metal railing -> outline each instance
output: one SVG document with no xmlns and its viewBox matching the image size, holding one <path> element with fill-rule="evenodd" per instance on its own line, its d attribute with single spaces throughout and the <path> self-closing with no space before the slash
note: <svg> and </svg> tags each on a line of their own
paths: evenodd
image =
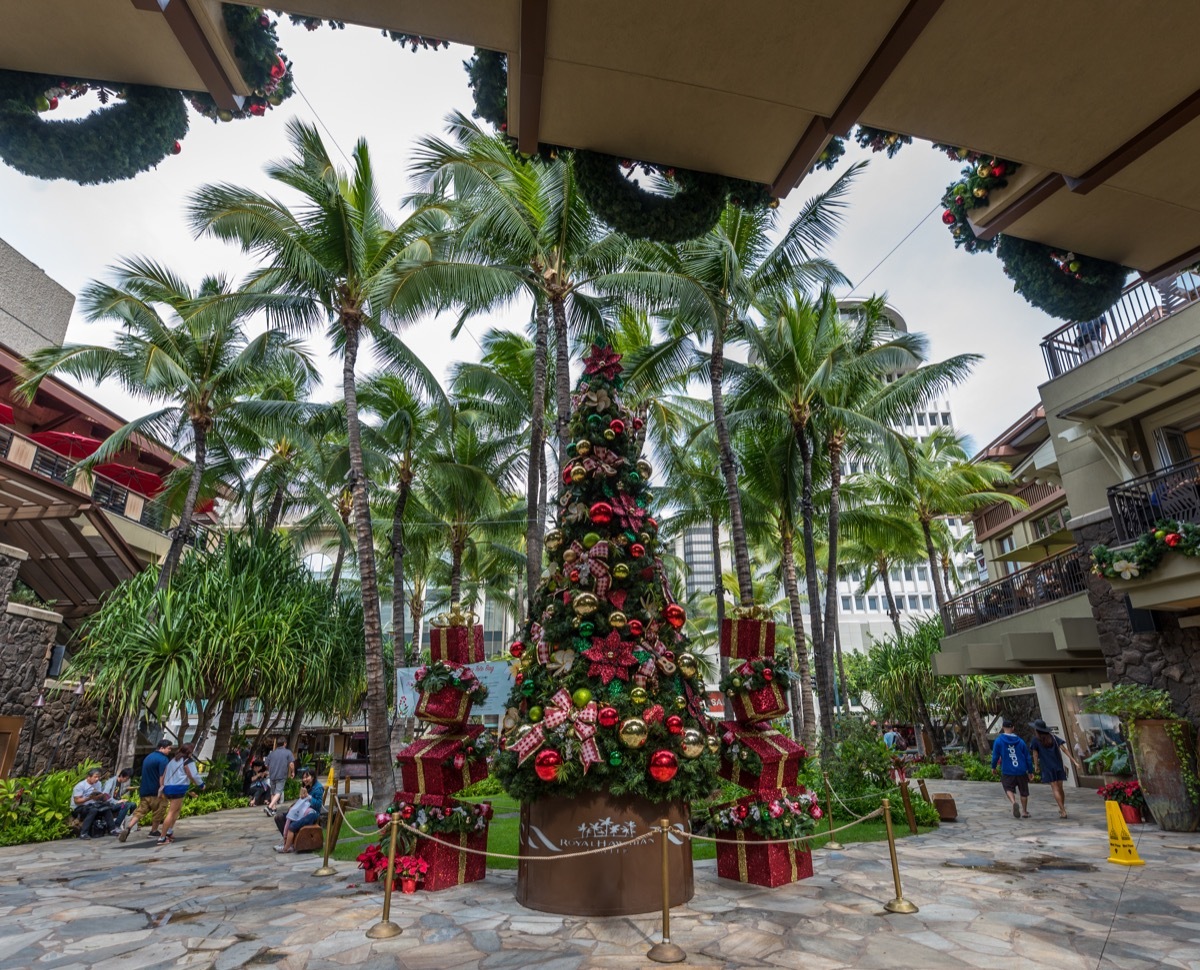
<svg viewBox="0 0 1200 970">
<path fill-rule="evenodd" d="M 1160 520 L 1176 520 L 1200 524 L 1200 459 L 1193 459 L 1110 487 L 1107 493 L 1118 541 L 1129 542 L 1154 529 Z"/>
<path fill-rule="evenodd" d="M 94 484 L 92 490 L 92 499 L 101 507 L 125 517 L 129 494 L 129 489 L 103 476 L 93 473 Z"/>
<path fill-rule="evenodd" d="M 943 606 L 943 620 L 947 635 L 958 633 L 1028 611 L 1082 592 L 1086 589 L 1086 579 L 1090 564 L 1090 554 L 1080 545 L 950 600 Z"/>
<path fill-rule="evenodd" d="M 11 430 L 4 427 L 0 427 L 0 458 L 7 458 L 10 447 L 14 436 Z"/>
<path fill-rule="evenodd" d="M 1118 300 L 1106 313 L 1090 321 L 1067 324 L 1045 337 L 1041 345 L 1048 374 L 1051 379 L 1059 377 L 1137 332 L 1190 306 L 1200 299 L 1200 277 L 1189 271 L 1154 284 L 1138 281 L 1127 286 Z"/>
<path fill-rule="evenodd" d="M 978 538 L 986 535 L 1017 516 L 1025 514 L 1028 510 L 1062 494 L 1061 486 L 1046 482 L 1032 482 L 1016 490 L 1013 494 L 1026 502 L 1026 508 L 1015 508 L 1006 502 L 998 502 L 981 510 L 974 516 L 973 523 Z"/>
</svg>

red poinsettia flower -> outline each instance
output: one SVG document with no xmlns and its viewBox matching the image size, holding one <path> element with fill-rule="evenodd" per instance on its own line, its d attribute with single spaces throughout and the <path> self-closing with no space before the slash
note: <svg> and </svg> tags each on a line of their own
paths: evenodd
<svg viewBox="0 0 1200 970">
<path fill-rule="evenodd" d="M 593 345 L 590 353 L 584 362 L 586 374 L 600 374 L 607 379 L 612 380 L 620 373 L 621 369 L 620 365 L 621 355 L 616 353 L 609 347 L 601 347 L 597 345 Z"/>
<path fill-rule="evenodd" d="M 600 676 L 603 684 L 607 686 L 615 677 L 627 682 L 629 678 L 629 668 L 636 665 L 637 661 L 632 652 L 631 644 L 621 641 L 619 631 L 613 630 L 604 638 L 592 637 L 593 646 L 581 655 L 591 661 L 588 673 L 589 677 Z"/>
</svg>

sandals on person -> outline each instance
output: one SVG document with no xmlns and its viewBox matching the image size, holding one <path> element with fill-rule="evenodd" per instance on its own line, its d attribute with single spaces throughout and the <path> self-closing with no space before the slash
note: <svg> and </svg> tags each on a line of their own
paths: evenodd
<svg viewBox="0 0 1200 970">
<path fill-rule="evenodd" d="M 1031 814 L 1027 812 L 1023 813 L 1021 817 L 1024 818 L 1030 818 Z"/>
<path fill-rule="evenodd" d="M 275 846 L 275 850 L 277 853 L 284 854 L 294 853 L 295 851 L 294 847 Z"/>
<path fill-rule="evenodd" d="M 173 843 L 175 840 L 173 835 L 167 834 L 161 836 L 157 841 L 156 845 L 164 845 Z"/>
</svg>

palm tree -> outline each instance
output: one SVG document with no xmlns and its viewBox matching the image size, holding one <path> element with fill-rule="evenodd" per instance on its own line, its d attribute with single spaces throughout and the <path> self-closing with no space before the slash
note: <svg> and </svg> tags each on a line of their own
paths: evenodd
<svg viewBox="0 0 1200 970">
<path fill-rule="evenodd" d="M 356 143 L 350 173 L 338 169 L 315 127 L 294 119 L 287 125 L 294 156 L 267 166 L 268 177 L 301 198 L 293 207 L 278 198 L 227 184 L 206 185 L 193 196 L 187 210 L 194 230 L 238 243 L 244 251 L 265 261 L 255 275 L 256 285 L 291 298 L 273 311 L 288 326 L 308 331 L 323 323 L 343 360 L 343 388 L 351 491 L 365 629 L 369 746 L 369 757 L 379 799 L 385 794 L 384 772 L 390 772 L 383 648 L 374 547 L 356 385 L 357 358 L 364 339 L 374 339 L 388 357 L 411 368 L 410 375 L 429 383 L 437 383 L 387 328 L 402 321 L 396 309 L 399 282 L 407 269 L 435 257 L 445 225 L 440 211 L 420 208 L 396 225 L 382 208 L 366 141 Z"/>
<path fill-rule="evenodd" d="M 774 246 L 769 242 L 777 223 L 775 209 L 748 211 L 729 205 L 715 227 L 703 236 L 676 246 L 642 243 L 632 248 L 626 273 L 605 282 L 603 289 L 640 302 L 667 318 L 667 338 L 659 355 L 668 359 L 692 337 L 710 340 L 710 353 L 702 368 L 710 385 L 721 472 L 729 505 L 735 569 L 743 607 L 752 605 L 751 567 L 734 451 L 727 419 L 723 387 L 726 342 L 739 337 L 752 311 L 778 299 L 790 289 L 846 283 L 844 275 L 818 253 L 839 230 L 846 194 L 861 165 L 852 166 L 825 192 L 808 201 Z"/>
<path fill-rule="evenodd" d="M 858 568 L 864 574 L 858 592 L 864 595 L 878 583 L 882 584 L 888 614 L 897 636 L 901 636 L 900 612 L 892 590 L 890 574 L 893 568 L 914 563 L 923 558 L 921 533 L 910 510 L 888 507 L 867 489 L 862 488 L 863 475 L 857 475 L 847 480 L 844 487 L 851 503 L 841 519 L 844 529 L 839 556 L 845 568 Z"/>
<path fill-rule="evenodd" d="M 921 722 L 930 739 L 934 755 L 940 757 L 943 753 L 933 720 L 930 703 L 938 686 L 932 667 L 932 655 L 938 651 L 943 630 L 938 616 L 911 623 L 907 631 L 872 645 L 869 650 L 864 679 L 870 692 L 891 718 Z"/>
</svg>

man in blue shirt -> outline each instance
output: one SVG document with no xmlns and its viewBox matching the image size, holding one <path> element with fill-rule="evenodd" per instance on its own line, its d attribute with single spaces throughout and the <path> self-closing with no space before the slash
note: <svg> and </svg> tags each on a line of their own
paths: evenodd
<svg viewBox="0 0 1200 970">
<path fill-rule="evenodd" d="M 137 827 L 142 817 L 148 813 L 152 813 L 152 826 L 149 835 L 157 838 L 168 809 L 168 800 L 160 794 L 161 780 L 170 759 L 174 744 L 165 737 L 157 743 L 155 752 L 146 756 L 142 764 L 139 791 L 139 804 L 121 829 L 118 840 L 123 843 L 127 840 L 129 833 Z"/>
<path fill-rule="evenodd" d="M 1000 764 L 1002 777 L 1002 787 L 1011 804 L 1014 818 L 1028 817 L 1029 775 L 1032 765 L 1029 749 L 1023 740 L 1015 734 L 1013 721 L 1006 718 L 1003 722 L 1003 731 L 993 744 L 991 764 L 993 770 Z M 1020 796 L 1020 808 L 1017 803 L 1018 792 Z"/>
</svg>

